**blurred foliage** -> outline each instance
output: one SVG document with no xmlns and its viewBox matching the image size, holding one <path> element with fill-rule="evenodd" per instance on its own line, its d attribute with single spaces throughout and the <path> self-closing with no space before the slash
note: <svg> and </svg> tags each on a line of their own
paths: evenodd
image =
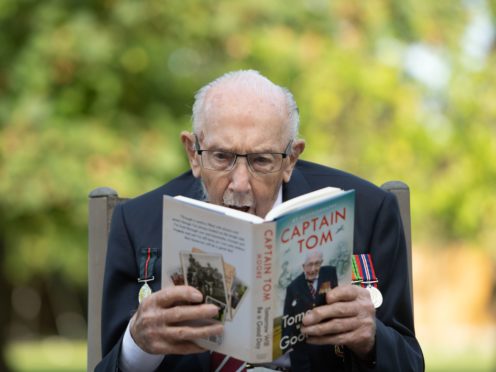
<svg viewBox="0 0 496 372">
<path fill-rule="evenodd" d="M 354 172 L 379 184 L 390 179 L 402 179 L 411 186 L 414 238 L 438 242 L 469 241 L 488 250 L 496 236 L 496 197 L 493 189 L 496 184 L 496 79 L 494 37 L 488 52 L 478 59 L 468 53 L 462 41 L 480 8 L 490 17 L 496 13 L 496 1 L 359 0 L 308 0 L 290 3 L 281 1 L 177 0 L 162 1 L 108 0 L 99 1 L 0 0 L 0 199 L 0 238 L 5 239 L 7 250 L 3 266 L 11 281 L 24 282 L 41 275 L 58 277 L 84 288 L 86 280 L 86 257 L 87 193 L 96 186 L 108 185 L 127 196 L 137 195 L 162 184 L 188 168 L 178 137 L 180 131 L 189 128 L 194 91 L 226 71 L 251 67 L 293 91 L 301 110 L 301 134 L 308 143 L 304 158 Z M 448 66 L 448 78 L 437 86 L 420 80 L 406 68 L 411 47 L 421 45 L 429 50 Z M 430 70 L 430 63 L 412 61 L 422 70 Z"/>
<path fill-rule="evenodd" d="M 77 341 L 54 337 L 49 337 L 36 342 L 23 341 L 14 342 L 9 345 L 7 349 L 7 356 L 13 371 L 20 372 L 80 372 L 87 371 L 86 366 L 86 345 L 84 341 Z"/>
</svg>

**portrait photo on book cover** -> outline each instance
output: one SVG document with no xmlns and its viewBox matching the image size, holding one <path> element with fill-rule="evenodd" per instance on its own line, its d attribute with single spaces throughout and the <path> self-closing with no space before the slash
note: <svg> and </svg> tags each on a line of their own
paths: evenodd
<svg viewBox="0 0 496 372">
<path fill-rule="evenodd" d="M 300 331 L 300 326 L 302 318 L 307 311 L 315 307 L 325 304 L 325 297 L 327 292 L 338 285 L 338 279 L 335 265 L 324 265 L 323 253 L 317 251 L 313 251 L 308 253 L 304 256 L 304 260 L 301 264 L 302 272 L 286 287 L 286 294 L 284 302 L 284 309 L 282 323 L 282 337 L 281 348 L 285 351 L 287 351 L 298 342 L 303 341 L 303 336 Z"/>
</svg>

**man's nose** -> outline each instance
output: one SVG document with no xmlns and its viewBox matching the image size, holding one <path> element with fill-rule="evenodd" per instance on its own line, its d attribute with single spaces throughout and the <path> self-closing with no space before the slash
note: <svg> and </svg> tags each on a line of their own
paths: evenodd
<svg viewBox="0 0 496 372">
<path fill-rule="evenodd" d="M 230 189 L 235 192 L 242 193 L 250 192 L 251 188 L 250 181 L 251 173 L 248 167 L 247 159 L 242 157 L 238 157 L 236 163 L 231 171 L 231 176 Z"/>
</svg>

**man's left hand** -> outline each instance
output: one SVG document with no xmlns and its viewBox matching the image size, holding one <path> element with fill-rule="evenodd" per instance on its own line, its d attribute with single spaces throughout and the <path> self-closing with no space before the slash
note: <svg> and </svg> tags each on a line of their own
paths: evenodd
<svg viewBox="0 0 496 372">
<path fill-rule="evenodd" d="M 323 345 L 326 344 L 343 345 L 347 347 L 359 358 L 365 360 L 370 359 L 375 343 L 376 324 L 375 313 L 375 309 L 373 305 L 368 290 L 364 288 L 352 285 L 339 286 L 326 293 L 326 304 L 315 308 L 308 312 L 303 319 L 303 324 L 300 331 L 308 336 L 307 343 Z"/>
</svg>

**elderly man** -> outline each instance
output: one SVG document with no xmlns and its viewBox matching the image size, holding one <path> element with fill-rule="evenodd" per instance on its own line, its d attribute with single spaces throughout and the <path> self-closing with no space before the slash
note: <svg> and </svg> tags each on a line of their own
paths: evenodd
<svg viewBox="0 0 496 372">
<path fill-rule="evenodd" d="M 294 366 L 293 370 L 341 370 L 374 368 L 379 371 L 423 370 L 423 357 L 413 329 L 413 317 L 408 284 L 405 242 L 395 197 L 350 174 L 297 159 L 305 147 L 305 142 L 297 138 L 299 117 L 297 107 L 290 92 L 274 84 L 255 71 L 239 71 L 224 75 L 198 91 L 193 108 L 193 133 L 183 132 L 181 138 L 189 160 L 191 170 L 159 188 L 116 207 L 114 212 L 109 240 L 104 287 L 102 322 L 102 350 L 104 358 L 97 368 L 102 370 L 145 371 L 161 370 L 172 371 L 208 371 L 211 367 L 211 354 L 196 345 L 193 340 L 221 334 L 224 326 L 217 324 L 193 327 L 184 324 L 189 320 L 216 317 L 218 309 L 213 304 L 203 304 L 201 294 L 192 287 L 182 286 L 160 289 L 160 258 L 143 273 L 143 257 L 160 257 L 161 246 L 162 196 L 180 194 L 263 216 L 277 203 L 328 185 L 356 191 L 355 253 L 371 253 L 384 302 L 376 312 L 367 289 L 355 286 L 339 286 L 326 294 L 326 303 L 315 308 L 304 317 L 302 331 L 308 336 L 307 343 L 321 346 L 312 352 L 306 366 Z M 145 277 L 153 292 L 139 304 L 137 295 L 142 285 L 137 279 Z M 336 355 L 333 345 L 343 345 L 344 355 Z M 283 359 L 281 367 L 292 368 Z M 231 363 L 225 358 L 225 367 Z"/>
</svg>

